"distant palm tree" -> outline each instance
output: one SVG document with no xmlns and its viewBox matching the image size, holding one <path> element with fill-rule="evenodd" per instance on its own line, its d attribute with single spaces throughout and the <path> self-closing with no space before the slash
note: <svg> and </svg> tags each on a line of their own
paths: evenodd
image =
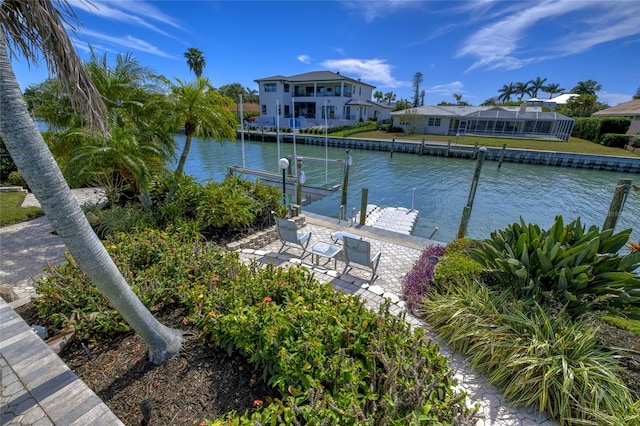
<svg viewBox="0 0 640 426">
<path fill-rule="evenodd" d="M 549 98 L 551 99 L 555 93 L 564 93 L 566 89 L 560 87 L 560 85 L 556 83 L 551 83 L 542 88 L 543 92 L 549 93 Z"/>
<path fill-rule="evenodd" d="M 174 83 L 167 79 L 163 79 L 171 90 L 169 97 L 171 108 L 168 120 L 176 130 L 182 126 L 186 137 L 184 147 L 174 174 L 173 185 L 166 198 L 166 202 L 170 202 L 177 191 L 179 179 L 182 174 L 190 148 L 192 138 L 196 136 L 205 139 L 214 139 L 221 143 L 226 139 L 235 140 L 236 136 L 235 130 L 238 122 L 233 112 L 229 110 L 232 100 L 224 96 L 214 89 L 207 77 L 199 77 L 195 81 L 188 83 L 176 78 Z"/>
<path fill-rule="evenodd" d="M 382 91 L 375 91 L 373 94 L 373 98 L 378 102 L 382 102 L 384 96 Z"/>
<path fill-rule="evenodd" d="M 190 69 L 198 78 L 202 76 L 203 69 L 206 65 L 206 60 L 202 51 L 194 47 L 190 47 L 184 54 L 184 56 L 187 60 L 187 63 Z"/>
<path fill-rule="evenodd" d="M 529 86 L 529 92 L 531 96 L 531 97 L 536 98 L 539 90 L 544 90 L 544 84 L 547 80 L 547 78 L 541 79 L 540 77 L 536 77 L 536 79 L 528 82 Z"/>
<path fill-rule="evenodd" d="M 392 92 L 386 92 L 384 95 L 384 100 L 389 104 L 390 104 L 396 100 L 396 94 L 395 94 Z"/>
<path fill-rule="evenodd" d="M 180 351 L 182 340 L 181 333 L 158 322 L 133 292 L 88 222 L 84 213 L 75 199 L 56 162 L 27 110 L 7 53 L 9 45 L 30 62 L 38 62 L 39 53 L 34 49 L 39 49 L 52 74 L 56 74 L 73 104 L 82 112 L 87 124 L 106 133 L 106 110 L 99 94 L 85 72 L 63 24 L 68 18 L 77 19 L 66 1 L 31 0 L 27 1 L 0 1 L 0 112 L 0 134 L 21 174 L 40 203 L 54 229 L 63 240 L 69 252 L 82 270 L 96 286 L 109 302 L 140 335 L 149 346 L 149 357 L 152 363 L 161 363 Z"/>
<path fill-rule="evenodd" d="M 530 94 L 530 89 L 529 82 L 517 82 L 515 85 L 515 92 L 518 96 L 518 100 L 521 101 L 525 94 Z"/>
<path fill-rule="evenodd" d="M 516 85 L 512 82 L 507 85 L 503 85 L 503 87 L 497 91 L 501 93 L 497 100 L 503 103 L 510 102 L 511 98 L 512 95 L 516 93 L 515 90 L 516 90 L 515 86 Z"/>
<path fill-rule="evenodd" d="M 570 92 L 581 95 L 586 94 L 592 95 L 596 95 L 596 93 L 602 89 L 602 86 L 593 80 L 588 80 L 584 81 L 579 81 L 575 87 Z"/>
</svg>

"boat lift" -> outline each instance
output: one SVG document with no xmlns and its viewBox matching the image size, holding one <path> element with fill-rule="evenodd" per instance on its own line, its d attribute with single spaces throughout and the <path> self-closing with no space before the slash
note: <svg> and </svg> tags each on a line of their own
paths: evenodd
<svg viewBox="0 0 640 426">
<path fill-rule="evenodd" d="M 285 188 L 285 192 L 293 196 L 295 193 L 296 204 L 303 206 L 332 194 L 340 189 L 343 184 L 335 184 L 331 186 L 321 187 L 305 185 L 299 177 L 294 176 L 291 172 L 291 166 L 293 161 L 290 161 L 288 173 L 284 176 L 278 173 L 259 169 L 255 169 L 239 166 L 228 166 L 228 175 L 231 176 L 236 173 L 254 176 L 262 179 L 262 183 L 268 186 L 280 186 Z M 303 161 L 312 162 L 322 162 L 340 165 L 344 166 L 348 160 L 330 159 L 322 158 L 297 156 L 296 170 L 300 170 Z M 292 156 L 288 156 L 287 159 L 291 160 Z"/>
</svg>

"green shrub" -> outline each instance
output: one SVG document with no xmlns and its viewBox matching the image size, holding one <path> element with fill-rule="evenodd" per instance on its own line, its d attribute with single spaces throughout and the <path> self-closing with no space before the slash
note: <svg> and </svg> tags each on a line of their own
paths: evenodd
<svg viewBox="0 0 640 426">
<path fill-rule="evenodd" d="M 17 168 L 1 137 L 0 138 L 0 182 L 3 182 L 7 181 L 10 172 L 17 171 Z"/>
<path fill-rule="evenodd" d="M 631 136 L 623 134 L 618 134 L 608 133 L 602 135 L 600 139 L 600 144 L 607 146 L 619 148 L 623 148 L 629 143 Z"/>
<path fill-rule="evenodd" d="M 622 309 L 629 306 L 636 314 L 640 305 L 640 277 L 633 272 L 640 264 L 640 252 L 634 252 L 624 255 L 617 253 L 628 241 L 631 229 L 614 234 L 612 228 L 601 232 L 593 225 L 587 232 L 578 219 L 565 226 L 561 216 L 557 216 L 550 230 L 544 231 L 534 224 L 514 223 L 502 231 L 492 234 L 492 238 L 478 241 L 479 248 L 469 250 L 469 256 L 479 262 L 493 274 L 503 288 L 508 289 L 519 299 L 554 306 L 561 303 L 574 318 L 588 310 L 603 307 Z"/>
<path fill-rule="evenodd" d="M 601 122 L 600 129 L 600 136 L 607 134 L 625 134 L 628 130 L 632 120 L 628 117 L 600 117 Z"/>
<path fill-rule="evenodd" d="M 572 131 L 572 136 L 592 141 L 598 143 L 602 143 L 602 135 L 609 133 L 622 134 L 626 133 L 629 128 L 631 122 L 629 118 L 623 117 L 576 117 L 573 130 Z"/>
<path fill-rule="evenodd" d="M 107 300 L 79 268 L 71 256 L 66 254 L 67 261 L 63 264 L 52 266 L 45 270 L 46 275 L 36 283 L 36 291 L 42 297 L 34 298 L 33 302 L 37 309 L 39 317 L 48 321 L 43 325 L 48 328 L 54 330 L 54 334 L 70 328 L 75 329 L 80 339 L 86 340 L 93 337 L 97 334 L 110 336 L 125 331 L 129 331 L 129 326 L 115 310 L 110 307 Z"/>
<path fill-rule="evenodd" d="M 8 174 L 7 182 L 11 185 L 14 186 L 18 186 L 22 187 L 26 189 L 28 188 L 28 186 L 26 182 L 18 171 L 13 171 Z"/>
<path fill-rule="evenodd" d="M 510 291 L 492 291 L 477 282 L 475 285 L 454 287 L 446 296 L 435 292 L 424 302 L 427 319 L 455 350 L 467 355 L 473 367 L 487 374 L 490 381 L 501 388 L 504 396 L 518 406 L 536 406 L 563 425 L 568 424 L 614 425 L 623 424 L 622 419 L 638 418 L 631 408 L 633 401 L 627 388 L 618 376 L 620 370 L 615 354 L 599 346 L 593 326 L 586 322 L 573 323 L 567 312 L 546 309 L 537 304 L 529 305 L 515 299 Z"/>
<path fill-rule="evenodd" d="M 446 255 L 461 253 L 461 252 L 466 253 L 469 249 L 474 248 L 477 246 L 476 242 L 470 238 L 460 238 L 451 241 L 447 244 L 445 254 Z"/>
<path fill-rule="evenodd" d="M 166 304 L 184 306 L 189 313 L 185 320 L 199 327 L 205 337 L 229 350 L 239 350 L 258 368 L 262 369 L 265 379 L 281 392 L 282 398 L 254 413 L 246 413 L 240 417 L 228 416 L 232 424 L 254 424 L 252 419 L 268 419 L 268 423 L 276 422 L 279 415 L 301 424 L 462 424 L 472 424 L 472 410 L 465 408 L 465 396 L 454 390 L 455 381 L 445 359 L 421 329 L 413 330 L 403 319 L 391 315 L 388 303 L 377 313 L 368 310 L 359 298 L 334 291 L 331 286 L 318 283 L 306 269 L 293 267 L 286 269 L 269 266 L 265 268 L 241 263 L 237 254 L 201 242 L 197 234 L 185 232 L 174 233 L 146 230 L 135 235 L 117 234 L 105 242 L 105 246 L 134 291 L 153 312 Z M 52 321 L 59 330 L 72 325 L 84 339 L 96 333 L 115 334 L 128 328 L 69 258 L 69 263 L 55 268 L 37 284 L 42 297 L 37 299 L 39 311 Z"/>
<path fill-rule="evenodd" d="M 451 254 L 446 254 L 439 260 L 438 265 L 435 271 L 433 283 L 435 289 L 442 292 L 446 292 L 449 288 L 460 285 L 467 285 L 474 280 L 481 280 L 483 269 L 482 265 L 475 260 L 471 259 L 465 252 L 455 252 Z"/>
<path fill-rule="evenodd" d="M 184 175 L 179 179 L 179 188 L 170 204 L 164 202 L 166 195 L 170 189 L 173 177 L 170 173 L 156 177 L 150 187 L 150 192 L 153 209 L 150 213 L 133 204 L 121 209 L 113 208 L 113 212 L 93 212 L 89 221 L 103 239 L 114 232 L 124 232 L 142 227 L 162 229 L 179 224 L 183 227 L 196 228 L 207 238 L 224 237 L 232 236 L 252 228 L 262 229 L 272 224 L 271 210 L 281 213 L 283 209 L 281 192 L 276 188 L 267 186 L 258 181 L 248 182 L 237 176 L 227 178 L 222 182 L 209 182 L 203 186 L 192 177 Z"/>
</svg>

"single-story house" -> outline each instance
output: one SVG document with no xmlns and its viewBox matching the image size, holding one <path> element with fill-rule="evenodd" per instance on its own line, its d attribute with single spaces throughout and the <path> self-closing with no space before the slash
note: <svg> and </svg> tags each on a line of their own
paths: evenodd
<svg viewBox="0 0 640 426">
<path fill-rule="evenodd" d="M 631 120 L 631 124 L 627 132 L 628 135 L 640 135 L 640 99 L 636 99 L 617 105 L 613 107 L 598 111 L 592 114 L 592 116 L 599 117 L 615 116 L 616 117 L 629 117 Z"/>
<path fill-rule="evenodd" d="M 574 119 L 555 112 L 543 112 L 540 107 L 530 107 L 524 104 L 519 107 L 491 106 L 423 106 L 391 113 L 394 127 L 402 128 L 404 132 L 445 135 L 468 135 L 510 137 L 516 138 L 569 140 L 574 124 Z"/>
</svg>

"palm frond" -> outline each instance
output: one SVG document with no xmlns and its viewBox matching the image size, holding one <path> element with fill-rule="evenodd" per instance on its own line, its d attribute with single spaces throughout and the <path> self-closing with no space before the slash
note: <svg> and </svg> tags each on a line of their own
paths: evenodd
<svg viewBox="0 0 640 426">
<path fill-rule="evenodd" d="M 106 133 L 105 117 L 106 109 L 98 92 L 86 73 L 67 32 L 67 28 L 71 31 L 76 31 L 72 21 L 77 23 L 77 17 L 66 0 L 4 0 L 0 5 L 0 28 L 6 39 L 11 57 L 20 54 L 31 64 L 37 63 L 42 55 L 51 75 L 55 76 L 62 86 L 64 91 L 69 94 L 73 105 L 84 117 L 88 126 Z"/>
</svg>

